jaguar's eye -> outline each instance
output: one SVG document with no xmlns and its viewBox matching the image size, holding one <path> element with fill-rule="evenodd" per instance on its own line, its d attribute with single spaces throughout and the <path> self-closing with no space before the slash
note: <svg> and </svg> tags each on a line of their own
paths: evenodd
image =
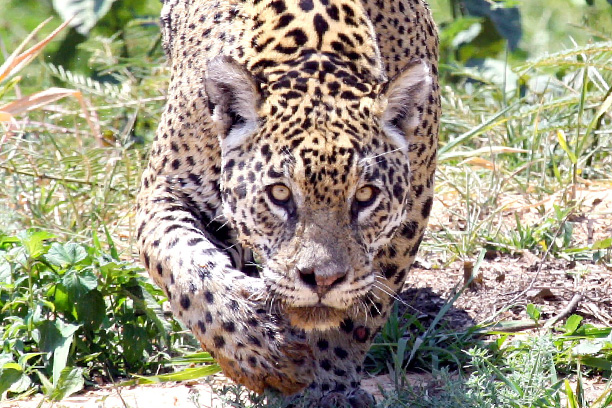
<svg viewBox="0 0 612 408">
<path fill-rule="evenodd" d="M 275 184 L 267 187 L 267 193 L 269 197 L 274 203 L 278 205 L 282 205 L 286 204 L 290 201 L 291 197 L 291 190 L 286 186 L 282 184 Z"/>
<path fill-rule="evenodd" d="M 372 186 L 365 186 L 358 189 L 355 194 L 355 200 L 361 208 L 369 205 L 373 203 L 378 193 L 378 189 Z"/>
</svg>

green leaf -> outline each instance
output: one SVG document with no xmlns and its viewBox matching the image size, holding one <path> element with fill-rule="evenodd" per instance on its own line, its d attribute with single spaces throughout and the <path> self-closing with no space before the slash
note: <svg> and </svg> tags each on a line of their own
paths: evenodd
<svg viewBox="0 0 612 408">
<path fill-rule="evenodd" d="M 112 241 L 112 236 L 106 225 L 106 224 L 103 225 L 105 233 L 105 234 L 109 248 L 110 254 L 114 260 L 120 260 L 119 255 L 116 247 L 113 240 Z"/>
<path fill-rule="evenodd" d="M 572 352 L 577 355 L 594 355 L 598 353 L 602 350 L 603 346 L 604 346 L 602 341 L 583 340 L 577 345 L 572 349 Z"/>
<path fill-rule="evenodd" d="M 0 353 L 0 366 L 4 366 L 4 364 L 11 363 L 13 363 L 14 362 L 13 357 L 11 353 Z"/>
<path fill-rule="evenodd" d="M 18 237 L 22 244 L 26 249 L 28 253 L 31 258 L 37 258 L 45 253 L 45 248 L 44 241 L 55 237 L 47 232 L 43 231 L 27 230 L 27 231 L 19 233 Z"/>
<path fill-rule="evenodd" d="M 564 131 L 560 129 L 558 130 L 557 131 L 557 138 L 561 147 L 566 153 L 572 164 L 576 164 L 577 163 L 577 159 L 575 155 L 571 150 L 568 145 Z"/>
<path fill-rule="evenodd" d="M 579 326 L 580 323 L 583 319 L 583 317 L 578 315 L 571 315 L 567 320 L 564 326 L 563 327 L 566 332 L 567 336 L 572 334 L 576 331 Z"/>
<path fill-rule="evenodd" d="M 572 390 L 570 382 L 566 379 L 564 383 L 565 385 L 565 391 L 567 399 L 567 402 L 568 408 L 579 408 L 579 407 L 576 396 Z"/>
<path fill-rule="evenodd" d="M 103 296 L 99 290 L 95 289 L 87 293 L 86 300 L 75 303 L 76 316 L 79 322 L 85 325 L 88 330 L 95 330 L 99 328 L 106 316 L 106 304 Z"/>
<path fill-rule="evenodd" d="M 600 240 L 599 240 L 593 243 L 591 247 L 594 250 L 607 249 L 612 247 L 612 237 L 604 239 Z"/>
<path fill-rule="evenodd" d="M 51 287 L 47 295 L 49 299 L 53 299 L 53 303 L 57 311 L 67 314 L 71 313 L 75 306 L 75 304 L 70 298 L 66 289 L 63 285 L 56 285 Z"/>
<path fill-rule="evenodd" d="M 54 387 L 57 387 L 58 382 L 64 369 L 66 368 L 68 361 L 70 349 L 74 336 L 70 335 L 63 338 L 63 342 L 55 348 L 53 355 L 53 381 Z"/>
<path fill-rule="evenodd" d="M 53 6 L 63 20 L 67 20 L 72 18 L 70 25 L 75 28 L 81 35 L 86 35 L 95 25 L 110 9 L 115 0 L 53 0 Z"/>
<path fill-rule="evenodd" d="M 141 384 L 152 384 L 170 381 L 185 381 L 197 379 L 215 374 L 221 371 L 220 365 L 215 364 L 205 366 L 189 368 L 173 373 L 147 377 L 135 375 L 137 379 L 134 381 L 130 381 L 120 385 Z"/>
<path fill-rule="evenodd" d="M 53 392 L 54 388 L 53 384 L 51 383 L 41 370 L 36 370 L 35 372 L 38 376 L 40 380 L 43 390 L 44 394 L 48 396 Z"/>
<path fill-rule="evenodd" d="M 12 270 L 11 263 L 9 263 L 3 255 L 4 254 L 0 254 L 0 286 L 8 285 L 12 283 L 13 279 L 12 274 Z"/>
<path fill-rule="evenodd" d="M 71 301 L 76 302 L 81 301 L 86 294 L 97 287 L 98 283 L 98 279 L 89 268 L 84 270 L 78 271 L 72 270 L 68 272 L 62 277 L 61 282 L 69 296 Z"/>
<path fill-rule="evenodd" d="M 24 354 L 19 357 L 18 364 L 23 367 L 27 366 L 29 360 L 33 358 L 38 357 L 45 354 L 46 353 L 37 352 L 33 352 L 35 353 L 28 353 Z"/>
<path fill-rule="evenodd" d="M 32 381 L 30 377 L 24 373 L 23 373 L 19 379 L 10 386 L 9 391 L 13 393 L 23 393 L 27 391 L 32 388 Z"/>
<path fill-rule="evenodd" d="M 15 383 L 20 380 L 23 374 L 22 368 L 17 363 L 11 362 L 3 365 L 0 371 L 0 396 L 7 390 Z"/>
<path fill-rule="evenodd" d="M 64 338 L 54 322 L 52 321 L 43 321 L 38 327 L 35 331 L 35 338 L 39 346 L 40 350 L 47 353 L 52 352 L 59 346 L 63 344 Z"/>
<path fill-rule="evenodd" d="M 67 367 L 62 370 L 58 380 L 49 398 L 54 401 L 59 401 L 83 389 L 84 386 L 83 369 L 78 367 Z"/>
<path fill-rule="evenodd" d="M 578 335 L 592 338 L 595 337 L 599 337 L 601 338 L 612 335 L 612 327 L 607 327 L 601 328 L 588 324 L 584 324 L 583 326 L 579 327 L 575 334 Z"/>
<path fill-rule="evenodd" d="M 144 311 L 147 316 L 156 326 L 161 337 L 160 338 L 166 345 L 169 339 L 169 335 L 172 331 L 172 327 L 168 320 L 164 316 L 164 312 L 153 296 L 148 291 L 146 287 L 142 287 L 142 295 L 144 300 L 129 291 L 125 291 L 126 295 L 131 298 L 134 303 L 134 307 Z"/>
<path fill-rule="evenodd" d="M 535 305 L 531 303 L 527 305 L 526 310 L 528 315 L 533 321 L 537 323 L 539 320 L 541 316 L 541 309 L 539 308 Z"/>
<path fill-rule="evenodd" d="M 586 356 L 582 356 L 580 359 L 581 364 L 591 367 L 596 368 L 600 370 L 609 372 L 612 371 L 612 361 L 607 360 L 606 358 L 598 357 Z"/>
<path fill-rule="evenodd" d="M 150 343 L 150 340 L 147 335 L 147 331 L 143 327 L 132 324 L 124 324 L 123 329 L 122 343 L 123 347 L 123 357 L 131 364 L 137 364 L 143 357 L 144 351 Z"/>
<path fill-rule="evenodd" d="M 59 379 L 62 370 L 66 367 L 71 344 L 73 340 L 73 334 L 77 331 L 80 326 L 76 325 L 63 323 L 60 319 L 53 321 L 43 321 L 36 330 L 38 333 L 38 343 L 41 351 L 49 353 L 53 353 L 53 384 L 55 385 Z"/>
<path fill-rule="evenodd" d="M 197 352 L 182 356 L 175 357 L 171 359 L 168 363 L 169 365 L 186 364 L 193 364 L 214 363 L 215 361 L 213 357 L 211 356 L 209 352 L 201 351 L 202 352 Z"/>
<path fill-rule="evenodd" d="M 65 243 L 67 244 L 54 243 L 48 252 L 45 257 L 51 264 L 63 267 L 73 266 L 83 260 L 87 257 L 87 252 L 81 245 L 74 243 Z"/>
</svg>

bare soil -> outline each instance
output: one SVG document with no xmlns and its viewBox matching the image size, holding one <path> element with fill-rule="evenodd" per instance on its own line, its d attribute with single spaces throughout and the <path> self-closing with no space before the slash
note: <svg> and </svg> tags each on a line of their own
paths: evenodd
<svg viewBox="0 0 612 408">
<path fill-rule="evenodd" d="M 575 297 L 579 296 L 576 307 L 564 312 L 582 315 L 585 322 L 607 327 L 612 326 L 612 249 L 607 251 L 607 265 L 604 261 L 595 262 L 591 259 L 554 258 L 541 247 L 541 253 L 537 255 L 527 250 L 504 253 L 498 250 L 488 250 L 474 277 L 472 287 L 464 291 L 454 304 L 454 309 L 447 319 L 455 327 L 460 328 L 474 323 L 528 319 L 525 312 L 525 305 L 532 302 L 543 310 L 542 321 L 559 315 Z M 458 259 L 446 266 L 430 254 L 422 252 L 409 275 L 405 286 L 416 300 L 408 302 L 427 316 L 436 313 L 440 305 L 453 296 L 455 290 L 463 285 L 476 260 L 471 258 Z M 587 247 L 597 241 L 612 237 L 612 185 L 597 185 L 576 190 L 575 209 L 566 219 L 573 224 L 571 247 L 576 248 Z M 504 195 L 500 200 L 499 222 L 508 229 L 516 228 L 515 214 L 519 216 L 522 226 L 541 222 L 554 211 L 552 206 L 561 204 L 562 196 L 554 195 L 535 203 L 530 202 L 523 196 Z M 455 228 L 461 230 L 463 221 L 452 208 L 457 208 L 458 197 L 438 196 L 435 202 L 429 229 Z"/>
</svg>

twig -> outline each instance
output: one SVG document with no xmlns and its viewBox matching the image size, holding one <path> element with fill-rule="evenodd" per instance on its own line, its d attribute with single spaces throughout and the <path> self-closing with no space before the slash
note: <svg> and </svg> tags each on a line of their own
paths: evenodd
<svg viewBox="0 0 612 408">
<path fill-rule="evenodd" d="M 555 324 L 561 319 L 565 317 L 573 311 L 574 311 L 578 304 L 582 299 L 582 294 L 575 294 L 572 298 L 568 304 L 560 313 L 546 321 L 543 326 L 546 330 Z"/>
<path fill-rule="evenodd" d="M 11 174 L 13 173 L 25 176 L 41 179 L 46 179 L 58 181 L 68 182 L 82 184 L 90 185 L 94 185 L 96 182 L 78 179 L 63 177 L 54 176 L 43 173 L 40 174 L 32 173 L 16 169 L 16 168 L 3 165 L 0 165 L 0 169 L 5 170 Z"/>
<path fill-rule="evenodd" d="M 516 332 L 539 328 L 549 329 L 560 320 L 562 319 L 572 312 L 576 308 L 578 303 L 582 300 L 582 294 L 575 294 L 565 308 L 558 314 L 545 321 L 544 324 L 533 322 L 526 323 L 522 324 L 518 324 L 510 327 L 503 327 L 503 328 L 494 326 L 489 329 L 493 331 Z"/>
</svg>

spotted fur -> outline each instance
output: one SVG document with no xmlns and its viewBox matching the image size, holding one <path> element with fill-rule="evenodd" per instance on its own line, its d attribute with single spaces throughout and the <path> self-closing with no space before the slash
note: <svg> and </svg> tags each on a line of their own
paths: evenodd
<svg viewBox="0 0 612 408">
<path fill-rule="evenodd" d="M 143 178 L 137 209 L 138 238 L 142 261 L 157 284 L 164 289 L 176 314 L 216 358 L 228 376 L 256 391 L 273 388 L 316 406 L 367 407 L 373 400 L 359 388 L 363 360 L 371 342 L 387 318 L 394 296 L 401 288 L 424 233 L 432 202 L 440 105 L 437 78 L 437 34 L 429 10 L 421 0 L 166 0 L 162 13 L 163 40 L 172 71 L 167 103 Z"/>
</svg>

